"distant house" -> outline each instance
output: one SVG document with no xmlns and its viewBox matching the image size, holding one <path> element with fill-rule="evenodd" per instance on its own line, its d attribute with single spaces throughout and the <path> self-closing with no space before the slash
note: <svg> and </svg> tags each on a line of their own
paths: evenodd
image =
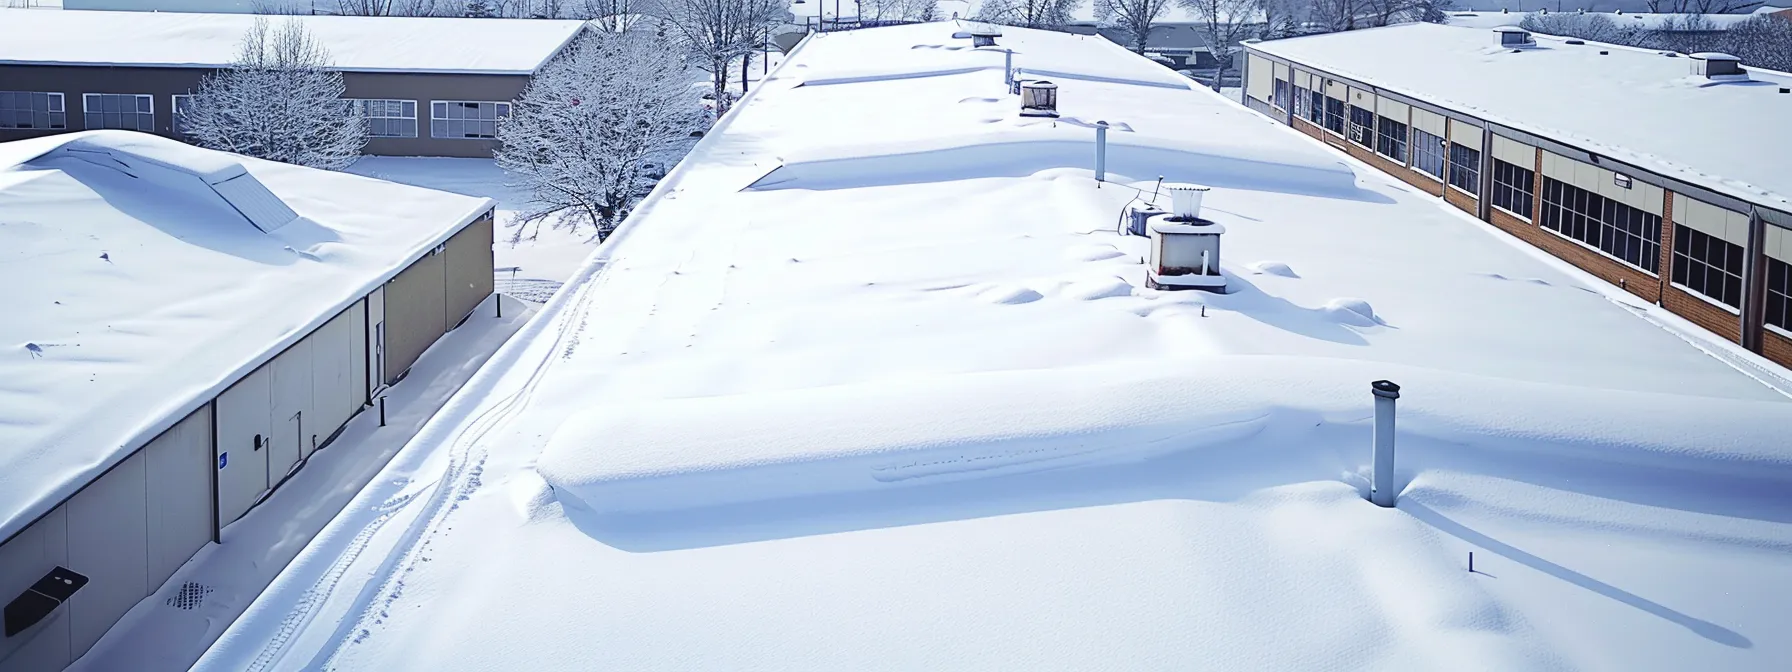
<svg viewBox="0 0 1792 672">
<path fill-rule="evenodd" d="M 181 140 L 177 114 L 206 75 L 230 64 L 255 17 L 247 14 L 89 11 L 0 10 L 0 142 L 70 131 L 102 129 L 140 130 Z M 279 17 L 302 23 L 329 51 L 346 84 L 346 95 L 368 119 L 372 136 L 365 151 L 375 155 L 488 157 L 495 146 L 495 127 L 538 70 L 566 47 L 585 26 L 580 20 L 548 20 L 316 16 Z"/>
<path fill-rule="evenodd" d="M 1198 25 L 1183 23 L 1159 23 L 1154 25 L 1145 45 L 1145 55 L 1160 57 L 1165 64 L 1176 69 L 1210 69 L 1218 67 L 1218 62 L 1212 54 L 1204 33 Z M 1066 30 L 1074 34 L 1094 35 L 1098 34 L 1130 50 L 1134 47 L 1133 39 L 1124 31 L 1118 28 L 1088 23 L 1069 26 Z"/>
<path fill-rule="evenodd" d="M 57 670 L 83 655 L 115 622 L 259 501 L 324 447 L 389 384 L 399 381 L 424 351 L 469 316 L 493 291 L 492 201 L 334 172 L 250 159 L 136 132 L 90 131 L 0 144 L 0 283 L 35 288 L 0 321 L 0 370 L 7 422 L 0 422 L 0 603 L 8 604 L 0 644 L 0 672 Z M 44 583 L 67 570 L 87 580 L 55 601 L 42 594 Z"/>
</svg>

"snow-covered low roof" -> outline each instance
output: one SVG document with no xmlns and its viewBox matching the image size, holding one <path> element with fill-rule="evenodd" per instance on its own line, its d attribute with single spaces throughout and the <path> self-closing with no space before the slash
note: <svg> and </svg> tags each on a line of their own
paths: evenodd
<svg viewBox="0 0 1792 672">
<path fill-rule="evenodd" d="M 975 49 L 947 22 L 813 35 L 718 124 L 527 328 L 509 343 L 229 630 L 196 669 L 888 670 L 1769 669 L 1792 654 L 1786 638 L 1792 478 L 1792 402 L 1724 360 L 1751 357 L 1656 325 L 1657 313 L 1447 205 L 1100 38 L 1004 27 L 996 48 Z M 1125 206 L 1153 197 L 1158 177 L 1209 184 L 1203 216 L 1221 225 L 1226 294 L 1152 291 L 1143 277 L 1147 240 L 1115 232 Z M 1359 493 L 1370 454 L 1371 380 L 1398 381 L 1400 510 L 1377 509 Z M 1022 117 L 1001 76 L 1008 48 L 1026 75 L 1057 84 L 1059 119 Z M 1108 121 L 1108 183 L 1093 180 L 1095 122 Z"/>
<path fill-rule="evenodd" d="M 298 21 L 329 51 L 335 67 L 344 71 L 479 74 L 531 74 L 563 48 L 585 26 L 582 21 L 562 20 L 329 16 L 297 15 L 266 17 L 273 21 Z M 51 12 L 0 9 L 0 64 L 75 65 L 216 68 L 232 63 L 242 40 L 257 17 L 251 14 L 64 10 Z"/>
<path fill-rule="evenodd" d="M 120 131 L 91 131 L 0 144 L 0 286 L 8 287 L 0 327 L 0 539 L 6 538 L 281 349 L 326 320 L 491 208 L 492 201 L 200 149 L 148 134 Z"/>
<path fill-rule="evenodd" d="M 1521 50 L 1499 49 L 1493 31 L 1419 23 L 1263 42 L 1250 45 L 1256 50 L 1538 135 L 1731 196 L 1784 211 L 1792 210 L 1792 123 L 1792 96 L 1778 90 L 1792 85 L 1792 75 L 1751 69 L 1748 81 L 1716 81 L 1692 74 L 1686 56 L 1594 43 L 1571 45 L 1562 38 L 1537 36 L 1537 47 Z"/>
<path fill-rule="evenodd" d="M 1726 30 L 1759 14 L 1775 8 L 1761 8 L 1754 13 L 1709 14 L 1588 12 L 1584 13 L 1568 12 L 1549 13 L 1516 11 L 1504 13 L 1498 9 L 1482 11 L 1454 11 L 1449 13 L 1447 23 L 1452 26 L 1476 28 L 1492 28 L 1510 25 L 1518 25 L 1528 16 L 1535 14 L 1542 16 L 1573 16 L 1586 18 L 1603 17 L 1611 22 L 1612 27 L 1617 29 L 1634 28 L 1648 30 L 1658 30 L 1669 25 L 1681 26 L 1690 19 L 1695 19 L 1701 23 L 1703 30 Z"/>
</svg>

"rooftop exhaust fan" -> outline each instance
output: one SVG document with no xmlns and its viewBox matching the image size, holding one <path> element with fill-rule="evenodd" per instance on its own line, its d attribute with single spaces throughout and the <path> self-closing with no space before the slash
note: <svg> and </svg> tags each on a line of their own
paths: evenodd
<svg viewBox="0 0 1792 672">
<path fill-rule="evenodd" d="M 996 38 L 1001 36 L 1000 30 L 989 26 L 974 27 L 968 31 L 973 42 L 973 47 L 989 47 L 996 46 Z"/>
<path fill-rule="evenodd" d="M 1049 81 L 1041 80 L 1023 82 L 1019 84 L 1022 104 L 1020 115 L 1024 117 L 1058 117 L 1057 106 L 1057 86 Z"/>
<path fill-rule="evenodd" d="M 1224 293 L 1226 282 L 1220 267 L 1220 238 L 1225 230 L 1222 225 L 1200 217 L 1201 202 L 1210 187 L 1186 183 L 1170 183 L 1163 186 L 1172 199 L 1171 213 L 1152 216 L 1147 224 L 1150 241 L 1149 267 L 1147 271 L 1147 286 L 1154 289 L 1176 290 L 1193 289 Z"/>
</svg>

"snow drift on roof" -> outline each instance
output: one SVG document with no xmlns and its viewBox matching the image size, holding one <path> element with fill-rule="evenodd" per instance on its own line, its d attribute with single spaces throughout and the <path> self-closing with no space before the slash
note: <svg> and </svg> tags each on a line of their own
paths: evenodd
<svg viewBox="0 0 1792 672">
<path fill-rule="evenodd" d="M 581 21 L 561 20 L 320 16 L 298 15 L 274 17 L 273 21 L 298 20 L 329 50 L 335 67 L 344 71 L 465 73 L 470 74 L 531 74 L 567 44 L 585 24 Z M 0 64 L 178 67 L 220 67 L 232 63 L 241 41 L 257 17 L 246 14 L 213 14 L 172 12 L 38 11 L 0 9 Z"/>
<path fill-rule="evenodd" d="M 1792 86 L 1792 75 L 1749 69 L 1750 82 L 1719 82 L 1689 75 L 1686 60 L 1652 51 L 1597 44 L 1569 45 L 1562 39 L 1538 36 L 1538 47 L 1518 52 L 1495 49 L 1495 36 L 1484 30 L 1421 23 L 1262 42 L 1252 46 L 1260 51 L 1532 133 L 1728 195 L 1784 211 L 1792 209 L 1792 174 L 1786 158 L 1792 155 L 1792 96 L 1778 93 L 1778 87 Z"/>
<path fill-rule="evenodd" d="M 491 208 L 491 201 L 204 150 L 148 134 L 120 131 L 92 131 L 0 144 L 0 285 L 14 288 L 6 319 L 0 321 L 0 540 L 7 537 L 254 367 Z"/>
</svg>

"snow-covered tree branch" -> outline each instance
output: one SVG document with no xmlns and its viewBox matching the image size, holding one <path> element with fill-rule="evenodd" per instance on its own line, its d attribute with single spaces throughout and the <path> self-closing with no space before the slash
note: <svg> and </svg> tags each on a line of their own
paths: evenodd
<svg viewBox="0 0 1792 672">
<path fill-rule="evenodd" d="M 1179 0 L 1183 7 L 1193 13 L 1207 43 L 1210 52 L 1218 62 L 1212 85 L 1215 90 L 1221 88 L 1224 77 L 1240 47 L 1239 42 L 1252 36 L 1254 14 L 1258 9 L 1256 0 Z"/>
<path fill-rule="evenodd" d="M 973 19 L 985 22 L 1031 28 L 1053 29 L 1060 28 L 1070 23 L 1077 8 L 1081 7 L 1083 0 L 985 0 L 979 7 Z"/>
<path fill-rule="evenodd" d="M 497 164 L 531 194 L 514 225 L 513 242 L 538 235 L 542 224 L 578 232 L 590 226 L 596 239 L 607 237 L 660 176 L 690 147 L 692 132 L 702 127 L 702 109 L 679 50 L 653 35 L 638 32 L 617 34 L 595 32 L 584 37 L 568 52 L 538 74 L 499 129 L 500 149 L 495 153 Z"/>
<path fill-rule="evenodd" d="M 356 161 L 367 140 L 367 122 L 342 99 L 344 84 L 340 73 L 330 69 L 330 56 L 298 21 L 286 20 L 275 30 L 266 18 L 257 18 L 241 45 L 235 63 L 206 77 L 178 121 L 179 128 L 201 146 L 262 158 L 318 168 L 341 169 Z"/>
<path fill-rule="evenodd" d="M 784 6 L 772 0 L 663 0 L 661 17 L 690 54 L 696 66 L 711 75 L 717 119 L 731 106 L 727 87 L 729 67 L 734 61 L 760 46 L 767 27 L 777 21 Z"/>
<path fill-rule="evenodd" d="M 1152 28 L 1170 6 L 1170 0 L 1094 0 L 1095 17 L 1104 24 L 1112 26 L 1123 32 L 1135 53 L 1143 54 Z"/>
</svg>

